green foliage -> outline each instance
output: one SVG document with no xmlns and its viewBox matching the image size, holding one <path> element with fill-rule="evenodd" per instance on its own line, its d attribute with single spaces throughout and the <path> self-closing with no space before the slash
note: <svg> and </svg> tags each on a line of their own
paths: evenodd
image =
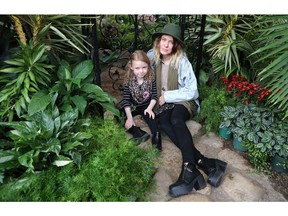
<svg viewBox="0 0 288 216">
<path fill-rule="evenodd" d="M 288 22 L 288 15 L 273 16 L 268 16 L 260 17 L 259 22 L 262 27 L 257 29 L 259 36 L 256 40 L 262 45 L 252 54 L 254 55 L 256 54 L 262 56 L 254 63 L 260 62 L 262 66 L 259 73 L 259 79 L 264 83 L 265 87 L 270 89 L 271 93 L 268 101 L 270 105 L 275 106 L 285 112 L 284 118 L 288 118 L 288 84 L 287 86 L 288 78 L 287 76 L 288 72 L 288 64 L 287 60 L 288 56 L 288 44 L 287 46 L 288 34 L 287 26 Z"/>
<path fill-rule="evenodd" d="M 82 54 L 90 52 L 91 45 L 88 41 L 86 37 L 82 33 L 82 28 L 86 25 L 90 24 L 81 24 L 81 15 L 14 15 L 21 20 L 21 25 L 28 31 L 33 32 L 32 38 L 30 34 L 26 34 L 27 40 L 32 39 L 34 44 L 41 43 L 46 45 L 50 52 L 49 53 L 56 56 L 60 57 L 61 59 L 66 58 L 71 58 L 80 53 Z"/>
<path fill-rule="evenodd" d="M 256 76 L 255 69 L 253 65 L 253 61 L 257 56 L 247 57 L 254 51 L 253 42 L 253 35 L 254 31 L 252 26 L 255 22 L 255 16 L 247 15 L 208 15 L 205 30 L 205 39 L 204 46 L 208 51 L 211 55 L 211 64 L 213 65 L 213 69 L 215 73 L 220 73 L 227 77 L 232 73 L 236 74 L 240 74 L 250 80 L 251 79 L 253 80 Z"/>
<path fill-rule="evenodd" d="M 0 120 L 8 121 L 12 121 L 15 113 L 20 117 L 27 112 L 27 108 L 33 94 L 41 89 L 48 88 L 51 80 L 51 73 L 50 71 L 54 66 L 47 64 L 48 60 L 44 44 L 33 45 L 31 41 L 28 45 L 21 45 L 21 49 L 16 50 L 14 56 L 10 59 L 5 61 L 6 65 L 3 69 L 0 70 L 1 83 L 0 102 Z"/>
<path fill-rule="evenodd" d="M 10 181 L 0 187 L 0 200 L 3 201 L 144 201 L 146 192 L 154 187 L 152 176 L 155 171 L 155 158 L 157 154 L 155 150 L 145 150 L 140 148 L 132 141 L 128 140 L 124 129 L 111 120 L 106 120 L 100 124 L 100 120 L 95 120 L 84 132 L 93 134 L 93 140 L 94 144 L 90 147 L 90 153 L 85 156 L 80 169 L 72 164 L 62 167 L 52 167 L 45 171 L 37 173 L 24 175 L 22 178 Z"/>
<path fill-rule="evenodd" d="M 231 106 L 225 106 L 224 111 L 220 113 L 223 118 L 223 120 L 220 127 L 228 127 L 230 132 L 241 141 L 248 145 L 249 158 L 256 168 L 264 172 L 268 171 L 269 163 L 272 157 L 276 154 L 287 158 L 288 154 L 288 136 L 287 132 L 288 128 L 288 121 L 282 121 L 282 114 L 279 110 L 266 107 L 260 107 L 253 104 L 240 104 L 235 107 Z"/>
<path fill-rule="evenodd" d="M 88 105 L 96 104 L 100 104 L 101 106 L 119 116 L 119 110 L 116 109 L 114 105 L 116 99 L 107 93 L 102 90 L 102 88 L 92 83 L 94 74 L 93 73 L 93 64 L 92 60 L 86 60 L 79 63 L 73 68 L 65 61 L 61 61 L 59 68 L 57 72 L 58 80 L 51 90 L 50 93 L 54 94 L 55 93 L 59 94 L 60 100 L 58 101 L 58 105 L 62 111 L 68 111 L 76 107 L 80 111 L 83 116 Z"/>
<path fill-rule="evenodd" d="M 58 166 L 64 166 L 74 161 L 79 167 L 81 161 L 83 150 L 85 153 L 85 148 L 89 145 L 92 134 L 83 132 L 80 130 L 90 125 L 89 119 L 78 120 L 78 110 L 76 109 L 70 112 L 67 112 L 60 114 L 56 106 L 50 109 L 36 113 L 31 116 L 25 116 L 26 121 L 8 122 L 0 122 L 0 126 L 3 126 L 13 128 L 7 132 L 7 136 L 14 142 L 5 146 L 1 146 L 0 151 L 0 171 L 8 171 L 12 169 L 23 168 L 28 172 L 45 169 L 52 164 Z"/>
<path fill-rule="evenodd" d="M 270 163 L 271 159 L 271 155 L 267 152 L 260 151 L 262 150 L 260 149 L 255 147 L 254 143 L 249 142 L 245 142 L 245 145 L 247 148 L 249 156 L 249 161 L 253 164 L 256 171 L 264 173 L 269 176 L 273 175 L 272 174 L 271 164 Z"/>
<path fill-rule="evenodd" d="M 231 105 L 235 103 L 235 101 L 234 100 L 229 98 L 223 88 L 216 85 L 211 86 L 203 85 L 199 87 L 200 96 L 202 99 L 201 104 L 201 108 L 199 114 L 195 117 L 197 121 L 203 122 L 206 132 L 208 133 L 212 131 L 217 131 L 222 120 L 220 114 L 222 110 L 225 105 Z"/>
</svg>

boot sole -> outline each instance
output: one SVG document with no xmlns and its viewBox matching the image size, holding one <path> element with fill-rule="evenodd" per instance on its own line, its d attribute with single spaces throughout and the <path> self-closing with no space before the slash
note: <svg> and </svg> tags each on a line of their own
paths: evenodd
<svg viewBox="0 0 288 216">
<path fill-rule="evenodd" d="M 216 170 L 215 172 L 210 174 L 208 178 L 208 183 L 214 187 L 218 187 L 221 184 L 223 176 L 225 172 L 227 165 L 227 163 L 223 161 L 217 160 L 216 163 Z"/>
<path fill-rule="evenodd" d="M 142 137 L 136 138 L 132 138 L 136 141 L 137 145 L 138 145 L 143 142 L 147 141 L 150 137 L 150 135 L 148 134 L 143 135 Z"/>
<path fill-rule="evenodd" d="M 193 191 L 193 188 L 195 188 L 195 190 L 200 190 L 206 187 L 206 184 L 204 179 L 202 175 L 200 175 L 196 177 L 190 184 L 177 186 L 172 188 L 170 188 L 169 192 L 170 196 L 175 197 L 176 197 L 188 194 Z"/>
</svg>

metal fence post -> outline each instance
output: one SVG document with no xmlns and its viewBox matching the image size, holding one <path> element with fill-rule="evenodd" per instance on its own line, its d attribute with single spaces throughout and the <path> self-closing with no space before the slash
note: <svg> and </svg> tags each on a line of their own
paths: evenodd
<svg viewBox="0 0 288 216">
<path fill-rule="evenodd" d="M 198 81 L 199 81 L 200 69 L 201 68 L 202 54 L 203 44 L 205 31 L 206 15 L 202 15 L 201 18 L 201 27 L 200 32 L 199 45 L 198 49 L 197 56 L 196 68 L 195 75 Z"/>
</svg>

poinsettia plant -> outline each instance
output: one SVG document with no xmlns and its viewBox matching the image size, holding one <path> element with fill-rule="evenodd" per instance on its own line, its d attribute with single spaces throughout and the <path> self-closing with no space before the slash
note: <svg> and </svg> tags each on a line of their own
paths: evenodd
<svg viewBox="0 0 288 216">
<path fill-rule="evenodd" d="M 257 104 L 262 103 L 267 99 L 270 94 L 269 90 L 264 88 L 260 85 L 254 82 L 250 82 L 245 78 L 239 75 L 237 75 L 233 74 L 227 78 L 223 76 L 219 77 L 222 81 L 227 87 L 226 91 L 229 93 L 233 94 L 233 96 L 245 104 L 249 103 L 253 103 Z"/>
</svg>

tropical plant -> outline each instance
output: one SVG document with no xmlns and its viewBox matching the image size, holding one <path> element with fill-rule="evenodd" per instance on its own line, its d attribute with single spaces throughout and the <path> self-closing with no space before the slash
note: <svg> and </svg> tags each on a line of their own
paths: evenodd
<svg viewBox="0 0 288 216">
<path fill-rule="evenodd" d="M 257 33 L 260 35 L 256 41 L 259 43 L 258 47 L 261 47 L 255 51 L 252 56 L 256 54 L 262 58 L 257 59 L 256 63 L 262 63 L 259 74 L 259 79 L 262 81 L 265 88 L 269 88 L 271 92 L 268 101 L 271 106 L 275 106 L 285 112 L 284 118 L 288 118 L 288 96 L 287 98 L 288 90 L 288 75 L 288 60 L 287 62 L 288 54 L 288 47 L 287 43 L 288 39 L 288 32 L 287 28 L 288 22 L 288 15 L 273 15 L 268 16 L 260 16 L 258 21 L 261 28 L 257 28 Z"/>
<path fill-rule="evenodd" d="M 92 60 L 86 60 L 79 63 L 73 68 L 69 65 L 69 63 L 63 60 L 60 64 L 59 68 L 57 72 L 58 81 L 56 83 L 51 89 L 49 93 L 47 91 L 46 95 L 51 94 L 57 93 L 61 99 L 57 103 L 57 104 L 61 110 L 66 111 L 72 110 L 75 108 L 77 108 L 83 116 L 87 110 L 87 107 L 92 106 L 96 104 L 100 104 L 104 108 L 112 112 L 116 115 L 120 116 L 119 110 L 115 108 L 114 104 L 118 100 L 105 92 L 104 92 L 102 88 L 94 84 L 93 83 L 94 74 L 93 73 L 93 64 Z M 45 107 L 40 108 L 44 109 Z"/>
<path fill-rule="evenodd" d="M 0 120 L 5 120 L 12 121 L 16 112 L 18 119 L 27 112 L 27 108 L 33 94 L 41 89 L 47 89 L 51 81 L 51 70 L 55 67 L 50 64 L 49 65 L 46 50 L 44 44 L 39 43 L 35 46 L 31 40 L 27 45 L 20 43 L 21 48 L 16 50 L 15 53 L 11 59 L 5 61 L 6 64 L 4 68 L 0 70 L 1 84 L 0 91 Z"/>
<path fill-rule="evenodd" d="M 78 120 L 79 111 L 83 117 L 88 114 L 87 109 L 88 105 L 99 104 L 108 110 L 119 116 L 119 111 L 114 106 L 116 99 L 105 92 L 98 86 L 92 83 L 93 75 L 93 64 L 91 60 L 87 60 L 78 64 L 72 70 L 68 62 L 62 61 L 57 74 L 59 79 L 51 90 L 39 91 L 33 95 L 27 108 L 27 115 L 21 116 L 26 121 L 12 122 L 1 122 L 0 126 L 5 127 L 8 132 L 5 136 L 10 138 L 13 142 L 7 142 L 1 151 L 1 157 L 4 164 L 2 170 L 24 166 L 30 171 L 37 169 L 41 166 L 46 167 L 50 164 L 60 165 L 59 164 L 65 165 L 73 161 L 79 165 L 81 161 L 81 153 L 78 151 L 86 146 L 81 140 L 89 139 L 89 135 L 86 136 L 76 133 L 83 122 Z M 6 128 L 11 128 L 14 130 L 9 130 Z M 2 158 L 11 158 L 5 160 Z M 86 122 L 83 126 L 88 124 Z"/>
<path fill-rule="evenodd" d="M 69 56 L 70 58 L 76 54 L 86 54 L 90 52 L 91 46 L 87 39 L 85 35 L 82 34 L 81 27 L 85 25 L 81 23 L 81 15 L 11 15 L 11 19 L 12 19 L 19 39 L 25 44 L 25 41 L 29 41 L 32 40 L 34 45 L 38 43 L 45 44 L 47 48 L 51 54 L 56 54 L 56 57 L 60 57 L 62 59 Z"/>
<path fill-rule="evenodd" d="M 205 28 L 205 39 L 204 46 L 211 55 L 211 63 L 213 67 L 215 73 L 220 73 L 227 77 L 232 73 L 239 74 L 243 76 L 249 80 L 254 80 L 256 76 L 255 67 L 253 66 L 254 58 L 258 57 L 253 55 L 253 58 L 247 58 L 251 53 L 255 51 L 253 42 L 254 36 L 254 32 L 253 27 L 255 20 L 255 16 L 249 15 L 207 15 L 207 24 Z"/>
<path fill-rule="evenodd" d="M 13 48 L 14 55 L 11 56 L 11 59 L 5 61 L 4 68 L 0 70 L 1 74 L 1 86 L 0 100 L 1 104 L 0 109 L 0 120 L 11 121 L 15 118 L 15 112 L 19 118 L 27 112 L 27 108 L 32 95 L 39 90 L 44 90 L 50 87 L 51 78 L 54 72 L 52 69 L 59 64 L 59 59 L 62 57 L 71 61 L 72 57 L 80 53 L 85 54 L 89 53 L 91 47 L 84 36 L 82 35 L 80 21 L 80 16 L 56 15 L 11 15 L 10 17 L 12 22 L 8 24 L 13 26 L 19 42 L 19 48 Z"/>
<path fill-rule="evenodd" d="M 9 172 L 12 170 L 20 170 L 17 172 L 31 172 L 46 169 L 53 164 L 57 166 L 64 166 L 74 161 L 79 167 L 82 157 L 82 153 L 89 144 L 89 140 L 92 136 L 90 133 L 81 132 L 81 127 L 89 127 L 90 123 L 88 119 L 78 120 L 78 115 L 79 111 L 76 109 L 61 114 L 55 104 L 45 110 L 34 114 L 30 116 L 25 116 L 26 121 L 6 122 L 0 122 L 0 126 L 11 129 L 6 131 L 7 135 L 13 142 L 6 141 L 6 145 L 1 145 L 0 154 L 0 159 L 1 163 L 0 170 L 2 172 Z"/>
<path fill-rule="evenodd" d="M 32 173 L 26 173 L 18 178 L 14 178 L 6 179 L 5 183 L 0 186 L 0 201 L 63 201 L 78 201 L 97 202 L 112 201 L 147 201 L 146 197 L 147 191 L 152 190 L 154 185 L 153 175 L 155 168 L 157 152 L 152 149 L 143 149 L 136 146 L 134 142 L 128 139 L 125 130 L 120 126 L 110 119 L 103 120 L 92 117 L 90 127 L 84 127 L 82 133 L 92 134 L 93 145 L 89 145 L 89 154 L 86 154 L 81 163 L 81 169 L 71 163 L 64 167 L 57 167 L 53 166 L 44 171 Z"/>
</svg>

